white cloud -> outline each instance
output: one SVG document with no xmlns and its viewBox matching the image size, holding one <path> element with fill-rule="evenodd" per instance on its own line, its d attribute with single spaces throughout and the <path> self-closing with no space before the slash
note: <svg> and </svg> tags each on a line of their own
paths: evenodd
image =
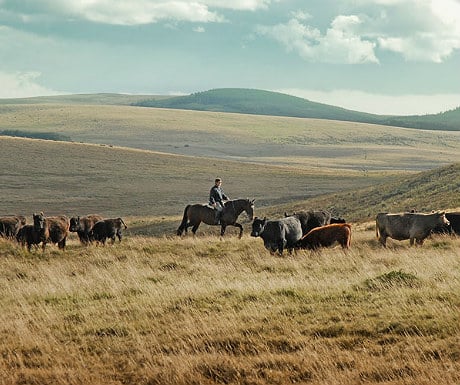
<svg viewBox="0 0 460 385">
<path fill-rule="evenodd" d="M 294 18 L 285 24 L 280 24 L 273 26 L 258 26 L 256 30 L 259 34 L 271 37 L 285 46 L 288 51 L 295 51 L 303 58 L 308 61 L 355 64 L 362 63 L 379 63 L 374 53 L 375 43 L 365 39 L 355 32 L 355 27 L 363 21 L 357 16 L 353 15 L 351 16 L 339 16 L 334 19 L 324 35 L 317 29 L 301 23 L 298 19 Z"/>
<path fill-rule="evenodd" d="M 377 114 L 390 115 L 414 115 L 433 114 L 449 110 L 460 106 L 460 94 L 436 94 L 430 95 L 422 94 L 386 95 L 371 93 L 355 90 L 337 90 L 327 91 L 296 89 L 281 89 L 276 91 L 304 98 L 311 101 L 333 105 L 352 110 Z"/>
<path fill-rule="evenodd" d="M 193 31 L 199 33 L 203 33 L 205 32 L 205 28 L 201 26 L 200 26 L 193 28 Z"/>
<path fill-rule="evenodd" d="M 267 8 L 272 0 L 235 0 L 231 1 L 217 0 L 122 0 L 23 0 L 22 4 L 16 4 L 9 9 L 7 0 L 3 6 L 3 11 L 18 15 L 26 22 L 45 15 L 57 17 L 78 18 L 104 24 L 123 25 L 137 25 L 153 23 L 161 21 L 224 22 L 225 18 L 214 10 L 225 9 L 244 11 L 253 11 Z"/>
<path fill-rule="evenodd" d="M 8 73 L 0 71 L 0 84 L 2 85 L 0 88 L 0 98 L 17 98 L 38 96 L 47 95 L 56 95 L 61 93 L 43 86 L 38 83 L 38 79 L 40 78 L 41 74 L 37 72 L 22 72 Z"/>
<path fill-rule="evenodd" d="M 372 2 L 384 7 L 380 17 L 367 26 L 369 34 L 374 33 L 380 49 L 399 53 L 408 61 L 420 61 L 440 63 L 450 56 L 454 50 L 460 49 L 460 2 L 456 0 L 373 0 Z"/>
</svg>

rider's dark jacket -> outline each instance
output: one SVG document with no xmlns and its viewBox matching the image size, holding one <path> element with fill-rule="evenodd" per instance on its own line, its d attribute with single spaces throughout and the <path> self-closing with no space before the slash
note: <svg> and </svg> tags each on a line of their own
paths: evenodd
<svg viewBox="0 0 460 385">
<path fill-rule="evenodd" d="M 225 200 L 229 200 L 229 199 L 225 194 L 221 188 L 222 187 L 217 186 L 213 186 L 210 191 L 209 204 L 212 205 L 217 202 L 219 202 L 223 207 L 223 201 Z"/>
</svg>

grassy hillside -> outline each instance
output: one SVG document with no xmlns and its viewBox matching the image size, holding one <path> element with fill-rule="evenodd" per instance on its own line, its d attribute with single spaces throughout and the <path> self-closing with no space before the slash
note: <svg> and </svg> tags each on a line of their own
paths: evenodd
<svg viewBox="0 0 460 385">
<path fill-rule="evenodd" d="M 301 98 L 274 92 L 250 89 L 216 89 L 182 96 L 162 100 L 154 99 L 147 99 L 133 104 L 140 106 L 209 111 L 216 111 L 251 114 L 268 115 L 324 119 L 361 122 L 422 129 L 437 130 L 447 130 L 460 131 L 459 117 L 460 107 L 453 111 L 433 115 L 413 116 L 388 116 L 371 114 L 349 110 L 325 104 L 314 102 Z"/>
<path fill-rule="evenodd" d="M 352 221 L 359 220 L 373 220 L 377 212 L 399 212 L 414 209 L 421 212 L 430 212 L 434 210 L 460 210 L 460 162 L 445 167 L 415 174 L 396 177 L 393 181 L 351 192 L 337 193 L 311 199 L 307 201 L 289 205 L 270 208 L 267 213 L 273 210 L 273 214 L 283 212 L 283 209 L 290 210 L 300 210 L 306 207 L 326 207 Z"/>
<path fill-rule="evenodd" d="M 330 119 L 363 122 L 372 122 L 374 115 L 349 110 L 324 104 L 314 102 L 304 99 L 280 93 L 251 89 L 215 89 L 208 91 L 195 93 L 190 95 L 176 97 L 164 100 L 147 100 L 135 103 L 135 105 L 149 107 L 174 108 L 207 111 L 234 112 L 238 113 L 281 116 L 302 117 L 307 118 Z"/>
<path fill-rule="evenodd" d="M 145 216 L 181 216 L 187 203 L 206 203 L 216 174 L 224 179 L 224 189 L 231 198 L 255 198 L 259 207 L 282 202 L 290 202 L 308 197 L 358 186 L 368 186 L 389 177 L 380 173 L 365 175 L 359 171 L 346 171 L 338 173 L 331 170 L 321 170 L 281 166 L 270 166 L 197 157 L 189 157 L 107 146 L 2 137 L 0 141 L 0 157 L 2 172 L 0 214 L 13 213 L 31 214 L 42 210 L 49 214 L 66 214 L 71 215 L 98 212 L 104 215 Z"/>
<path fill-rule="evenodd" d="M 338 249 L 327 249 L 319 253 L 301 252 L 283 257 L 271 256 L 263 247 L 261 240 L 245 236 L 241 241 L 236 238 L 200 237 L 192 239 L 132 237 L 112 247 L 83 247 L 72 241 L 64 254 L 51 247 L 44 253 L 38 250 L 29 255 L 12 243 L 0 239 L 0 336 L 2 343 L 0 359 L 0 384 L 123 384 L 128 385 L 185 384 L 278 384 L 303 383 L 319 385 L 364 384 L 457 385 L 460 381 L 459 311 L 460 289 L 458 252 L 460 245 L 459 238 L 428 239 L 423 247 L 411 248 L 401 242 L 383 250 L 376 242 L 373 230 L 355 225 L 351 250 L 345 253 Z"/>
<path fill-rule="evenodd" d="M 22 98 L 0 99 L 0 105 L 23 104 L 74 104 L 107 105 L 130 105 L 146 99 L 147 98 L 153 100 L 159 100 L 171 97 L 170 96 L 156 95 L 132 95 L 124 94 L 102 93 L 98 93 L 96 94 L 79 94 L 61 95 L 45 96 Z"/>
<path fill-rule="evenodd" d="M 238 161 L 306 167 L 363 170 L 424 170 L 456 162 L 460 146 L 460 132 L 440 132 L 415 130 L 351 122 L 254 115 L 103 105 L 40 104 L 26 105 L 0 105 L 0 131 L 7 130 L 29 132 L 31 136 L 50 132 L 68 137 L 73 141 L 129 147 L 193 156 L 201 156 Z"/>
</svg>

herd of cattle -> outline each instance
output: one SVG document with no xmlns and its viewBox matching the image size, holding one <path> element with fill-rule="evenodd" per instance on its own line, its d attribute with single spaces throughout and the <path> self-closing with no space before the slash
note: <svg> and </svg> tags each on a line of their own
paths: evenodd
<svg viewBox="0 0 460 385">
<path fill-rule="evenodd" d="M 291 252 L 295 249 L 308 249 L 313 250 L 323 247 L 328 247 L 336 243 L 345 249 L 350 247 L 352 227 L 342 218 L 335 218 L 327 210 L 303 211 L 288 215 L 286 212 L 283 218 L 276 220 L 269 220 L 265 218 L 253 218 L 251 236 L 262 238 L 266 249 L 273 253 L 277 251 L 282 255 L 284 248 Z M 122 218 L 111 218 L 105 219 L 98 215 L 89 215 L 80 217 L 54 216 L 46 217 L 43 213 L 33 214 L 33 224 L 27 224 L 25 216 L 13 215 L 0 217 L 0 236 L 15 239 L 30 251 L 32 246 L 42 244 L 43 251 L 48 243 L 57 244 L 60 249 L 64 249 L 69 232 L 76 232 L 82 244 L 87 245 L 93 242 L 104 244 L 108 238 L 114 243 L 117 237 L 121 242 L 122 236 L 122 229 L 127 227 Z M 406 212 L 397 214 L 379 213 L 376 218 L 376 236 L 381 245 L 386 246 L 386 239 L 391 238 L 397 240 L 410 240 L 410 245 L 416 244 L 421 245 L 430 234 L 439 233 L 460 235 L 460 212 L 452 213 L 437 212 L 427 213 Z"/>
<path fill-rule="evenodd" d="M 314 211 L 295 213 L 278 220 L 271 220 L 255 218 L 252 224 L 251 236 L 262 238 L 266 249 L 273 253 L 277 251 L 282 255 L 284 248 L 290 252 L 294 249 L 308 249 L 312 250 L 330 246 L 336 243 L 340 244 L 343 248 L 349 248 L 351 239 L 351 225 L 341 218 L 332 218 L 329 212 L 321 210 L 322 211 Z M 435 233 L 455 234 L 460 235 L 460 213 L 433 212 L 428 214 L 411 212 L 397 214 L 379 213 L 376 218 L 376 235 L 380 243 L 385 246 L 388 237 L 398 240 L 410 239 L 410 245 L 416 244 L 421 245 L 430 234 Z"/>
<path fill-rule="evenodd" d="M 106 240 L 111 239 L 114 243 L 117 236 L 120 242 L 122 238 L 122 228 L 127 228 L 122 218 L 109 218 L 105 219 L 98 215 L 93 215 L 73 217 L 69 219 L 66 215 L 45 217 L 43 213 L 38 214 L 33 214 L 33 224 L 27 224 L 25 216 L 19 215 L 13 215 L 0 217 L 0 236 L 8 238 L 14 238 L 23 246 L 27 245 L 28 250 L 31 250 L 32 245 L 38 245 L 41 243 L 44 251 L 47 243 L 57 244 L 60 249 L 64 249 L 69 232 L 76 232 L 82 244 L 86 245 L 94 241 L 97 243 L 105 244 Z"/>
</svg>

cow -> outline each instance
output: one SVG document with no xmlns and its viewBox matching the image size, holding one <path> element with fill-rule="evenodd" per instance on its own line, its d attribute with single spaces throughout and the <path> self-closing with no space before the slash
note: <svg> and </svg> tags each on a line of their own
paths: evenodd
<svg viewBox="0 0 460 385">
<path fill-rule="evenodd" d="M 460 235 L 460 212 L 455 212 L 451 213 L 445 213 L 445 218 L 449 221 L 449 225 L 436 226 L 432 231 L 432 233 L 437 234 L 443 234 Z"/>
<path fill-rule="evenodd" d="M 9 215 L 0 217 L 0 236 L 8 238 L 14 238 L 17 234 L 20 228 L 26 224 L 26 218 L 21 215 Z"/>
<path fill-rule="evenodd" d="M 102 243 L 104 246 L 107 238 L 112 239 L 112 244 L 114 244 L 117 236 L 121 243 L 122 237 L 122 226 L 124 226 L 124 229 L 128 229 L 122 218 L 118 217 L 119 218 L 114 218 L 104 219 L 99 221 L 95 223 L 90 233 L 90 237 L 91 237 L 98 243 Z"/>
<path fill-rule="evenodd" d="M 29 252 L 31 251 L 31 246 L 34 245 L 39 245 L 41 242 L 40 232 L 37 232 L 34 227 L 34 225 L 26 224 L 20 228 L 16 236 L 16 238 L 17 242 L 21 244 L 23 247 L 26 245 Z"/>
<path fill-rule="evenodd" d="M 34 226 L 34 230 L 39 234 L 39 238 L 42 243 L 42 248 L 44 252 L 47 243 L 53 243 L 58 245 L 59 249 L 65 249 L 66 244 L 66 240 L 69 233 L 70 222 L 67 216 L 64 215 L 60 216 L 45 217 L 43 213 L 35 214 L 34 212 L 33 216 Z"/>
<path fill-rule="evenodd" d="M 331 217 L 330 222 L 329 220 L 329 224 L 333 224 L 337 223 L 338 224 L 342 224 L 346 223 L 346 220 L 344 218 L 338 217 Z"/>
<path fill-rule="evenodd" d="M 341 245 L 343 249 L 349 249 L 351 242 L 351 225 L 347 223 L 335 223 L 315 228 L 302 237 L 297 244 L 295 248 L 315 250 L 319 248 L 332 246 L 336 241 Z"/>
<path fill-rule="evenodd" d="M 93 241 L 90 236 L 90 232 L 93 227 L 95 223 L 103 219 L 103 217 L 96 214 L 89 215 L 80 217 L 80 216 L 70 218 L 70 225 L 69 232 L 77 232 L 80 241 L 83 245 L 87 245 Z"/>
<path fill-rule="evenodd" d="M 376 236 L 381 244 L 385 247 L 387 236 L 396 240 L 404 240 L 409 239 L 411 247 L 416 241 L 417 245 L 422 245 L 425 238 L 429 236 L 431 232 L 435 227 L 449 224 L 444 212 L 437 212 L 428 214 L 420 213 L 409 213 L 379 213 L 376 217 Z"/>
<path fill-rule="evenodd" d="M 312 210 L 310 211 L 305 211 L 295 212 L 290 215 L 285 212 L 285 217 L 296 217 L 300 221 L 302 229 L 302 235 L 306 235 L 311 229 L 318 227 L 323 226 L 329 223 L 331 219 L 331 215 L 328 211 L 322 210 Z"/>
<path fill-rule="evenodd" d="M 253 222 L 251 236 L 256 237 L 260 237 L 263 239 L 265 248 L 273 253 L 277 250 L 281 256 L 285 247 L 291 253 L 297 242 L 302 236 L 302 228 L 300 220 L 294 216 L 289 216 L 278 220 L 269 220 L 266 218 L 261 219 L 256 217 Z"/>
</svg>

